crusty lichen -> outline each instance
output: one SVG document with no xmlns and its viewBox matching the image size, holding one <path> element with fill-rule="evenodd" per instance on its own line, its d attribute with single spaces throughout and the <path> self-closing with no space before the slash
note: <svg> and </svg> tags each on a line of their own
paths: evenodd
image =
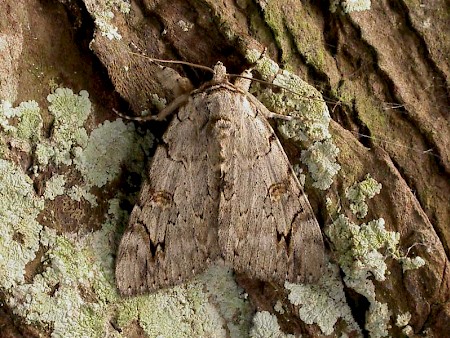
<svg viewBox="0 0 450 338">
<path fill-rule="evenodd" d="M 39 238 L 42 227 L 35 219 L 44 207 L 44 200 L 36 196 L 33 188 L 32 181 L 28 176 L 24 174 L 20 168 L 10 162 L 0 159 L 0 272 L 0 287 L 5 290 L 9 290 L 14 287 L 25 282 L 24 276 L 26 264 L 34 259 L 39 246 Z"/>
<path fill-rule="evenodd" d="M 318 189 L 325 190 L 329 188 L 333 181 L 333 177 L 337 174 L 340 169 L 340 165 L 336 163 L 336 159 L 339 153 L 339 150 L 329 138 L 323 142 L 319 141 L 315 142 L 312 146 L 301 152 L 301 161 L 306 165 L 311 176 L 314 181 L 312 185 Z"/>
<path fill-rule="evenodd" d="M 333 333 L 336 322 L 341 318 L 347 323 L 347 333 L 353 331 L 361 333 L 360 329 L 353 318 L 351 310 L 346 302 L 345 295 L 337 266 L 329 264 L 324 274 L 317 284 L 294 284 L 286 282 L 284 287 L 291 292 L 288 297 L 290 302 L 295 305 L 300 307 L 299 312 L 299 316 L 305 323 L 310 324 L 316 323 L 324 334 L 328 335 Z"/>
<path fill-rule="evenodd" d="M 104 325 L 109 317 L 108 309 L 110 303 L 118 300 L 113 284 L 107 281 L 99 266 L 99 262 L 92 262 L 90 249 L 82 246 L 62 235 L 57 235 L 51 230 L 45 229 L 40 236 L 46 237 L 47 249 L 43 258 L 46 262 L 46 269 L 41 273 L 36 275 L 31 283 L 24 283 L 14 288 L 8 303 L 16 314 L 20 315 L 29 323 L 49 324 L 52 328 L 52 337 L 104 337 Z M 105 289 L 109 290 L 108 297 L 105 297 Z"/>
<path fill-rule="evenodd" d="M 55 173 L 46 183 L 44 194 L 44 198 L 46 199 L 53 200 L 58 196 L 63 195 L 65 191 L 64 186 L 66 182 L 64 175 L 56 174 Z"/>
<path fill-rule="evenodd" d="M 418 256 L 417 256 L 413 258 L 406 257 L 402 257 L 398 260 L 402 263 L 402 268 L 403 272 L 405 272 L 409 270 L 412 270 L 417 269 L 425 265 L 425 261 L 422 257 Z"/>
<path fill-rule="evenodd" d="M 22 102 L 16 107 L 12 107 L 11 103 L 7 101 L 2 101 L 0 108 L 0 125 L 5 132 L 10 136 L 15 138 L 16 142 L 13 143 L 14 147 L 26 152 L 29 152 L 34 145 L 40 140 L 43 121 L 40 113 L 40 109 L 36 101 L 31 100 L 31 101 Z M 16 123 L 12 122 L 16 118 Z"/>
<path fill-rule="evenodd" d="M 70 165 L 72 162 L 72 156 L 77 147 L 85 147 L 87 143 L 87 133 L 83 126 L 88 117 L 91 112 L 91 104 L 87 91 L 82 90 L 78 95 L 73 93 L 72 89 L 64 88 L 57 88 L 54 93 L 48 95 L 47 99 L 50 103 L 48 109 L 54 116 L 54 121 L 52 137 L 48 140 L 37 145 L 36 150 L 36 154 L 38 162 L 41 166 L 45 166 L 52 162 L 56 164 L 63 164 Z"/>
<path fill-rule="evenodd" d="M 347 276 L 359 275 L 361 272 L 370 273 L 374 276 L 376 280 L 383 281 L 386 277 L 386 273 L 387 267 L 385 261 L 385 255 L 378 251 L 384 248 L 388 255 L 397 255 L 400 236 L 399 233 L 386 231 L 384 225 L 384 221 L 382 218 L 368 222 L 367 224 L 357 225 L 341 214 L 326 230 L 326 234 L 330 238 L 339 257 L 339 265 Z"/>
<path fill-rule="evenodd" d="M 341 167 L 335 162 L 339 151 L 334 144 L 328 129 L 331 118 L 327 107 L 322 97 L 318 91 L 295 75 L 285 70 L 279 71 L 278 65 L 265 56 L 256 61 L 255 69 L 266 80 L 270 80 L 276 85 L 286 89 L 275 91 L 269 88 L 261 90 L 259 85 L 254 86 L 252 90 L 261 102 L 270 110 L 278 114 L 287 115 L 292 117 L 291 121 L 278 120 L 278 128 L 283 136 L 296 142 L 304 149 L 301 158 L 302 163 L 308 166 L 313 182 L 314 187 L 324 190 L 330 186 L 334 177 Z M 257 54 L 248 52 L 250 58 L 254 58 Z"/>
<path fill-rule="evenodd" d="M 267 311 L 262 311 L 256 313 L 253 319 L 253 326 L 250 332 L 250 338 L 289 338 L 294 336 L 289 334 L 285 334 L 281 331 L 276 317 Z"/>
<path fill-rule="evenodd" d="M 377 338 L 385 337 L 389 335 L 389 331 L 390 325 L 389 323 L 391 314 L 387 304 L 376 301 L 371 301 L 369 309 L 366 314 L 365 329 L 370 333 L 370 337 Z"/>
<path fill-rule="evenodd" d="M 359 218 L 364 218 L 367 214 L 368 210 L 368 206 L 366 203 L 366 199 L 372 199 L 375 195 L 380 193 L 382 185 L 379 183 L 368 174 L 367 174 L 364 180 L 360 182 L 354 184 L 345 191 L 345 194 L 348 200 L 351 202 L 350 207 L 351 211 Z"/>
<path fill-rule="evenodd" d="M 134 124 L 127 124 L 123 123 L 122 118 L 112 122 L 106 121 L 91 132 L 87 146 L 78 152 L 74 161 L 77 168 L 86 180 L 87 185 L 101 187 L 116 178 L 121 171 L 121 167 L 126 161 L 129 169 L 134 170 L 137 165 L 142 169 L 143 158 L 138 156 L 137 151 L 142 154 L 141 148 L 146 151 L 150 149 L 152 145 L 153 137 L 148 132 L 144 138 L 136 136 Z"/>
<path fill-rule="evenodd" d="M 387 231 L 384 226 L 384 220 L 381 218 L 377 220 L 372 220 L 366 224 L 358 225 L 352 222 L 344 215 L 340 215 L 331 225 L 327 227 L 326 233 L 333 245 L 334 249 L 338 256 L 339 265 L 345 274 L 344 281 L 346 285 L 367 298 L 370 303 L 370 307 L 366 315 L 366 320 L 365 329 L 369 331 L 372 337 L 383 337 L 388 335 L 389 324 L 391 313 L 386 304 L 376 301 L 375 287 L 370 277 L 374 278 L 378 281 L 385 281 L 387 273 L 387 266 L 384 260 L 388 257 L 392 257 L 402 263 L 407 259 L 400 254 L 400 250 L 398 246 L 400 237 L 399 233 Z M 407 262 L 413 261 L 408 259 Z"/>
<path fill-rule="evenodd" d="M 121 0 L 85 0 L 84 3 L 87 9 L 93 17 L 95 24 L 99 30 L 102 36 L 106 36 L 108 39 L 113 40 L 113 39 L 120 40 L 122 37 L 118 30 L 118 28 L 112 23 L 115 16 L 113 11 L 118 11 L 124 14 L 128 14 L 130 12 L 131 6 L 129 2 Z"/>
<path fill-rule="evenodd" d="M 353 12 L 369 10 L 371 7 L 371 0 L 333 0 L 330 4 L 330 11 L 334 13 L 335 12 L 336 12 L 338 8 L 342 9 L 345 13 L 349 13 Z"/>
<path fill-rule="evenodd" d="M 222 267 L 214 266 L 191 282 L 149 295 L 131 298 L 122 303 L 118 319 L 118 326 L 124 327 L 139 317 L 139 324 L 150 337 L 156 337 L 160 335 L 170 337 L 226 337 L 228 333 L 232 337 L 241 337 L 246 335 L 249 329 L 250 307 L 240 296 L 241 292 L 237 286 L 230 271 Z"/>
</svg>

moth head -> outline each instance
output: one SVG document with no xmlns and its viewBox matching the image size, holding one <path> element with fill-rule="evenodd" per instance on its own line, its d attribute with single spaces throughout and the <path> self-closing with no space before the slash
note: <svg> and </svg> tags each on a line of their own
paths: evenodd
<svg viewBox="0 0 450 338">
<path fill-rule="evenodd" d="M 223 64 L 223 63 L 219 61 L 216 64 L 214 67 L 213 81 L 216 82 L 225 82 L 227 79 L 227 72 L 226 68 Z"/>
</svg>

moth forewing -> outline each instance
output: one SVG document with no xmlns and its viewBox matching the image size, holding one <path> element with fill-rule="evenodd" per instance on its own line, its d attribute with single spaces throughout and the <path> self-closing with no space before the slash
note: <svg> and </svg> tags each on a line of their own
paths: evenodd
<svg viewBox="0 0 450 338">
<path fill-rule="evenodd" d="M 266 118 L 268 112 L 246 92 L 225 80 L 226 69 L 218 63 L 212 81 L 193 92 L 187 103 L 180 109 L 163 137 L 164 143 L 158 147 L 149 170 L 149 178 L 143 185 L 138 202 L 131 214 L 130 222 L 120 243 L 116 267 L 116 279 L 121 294 L 130 295 L 151 291 L 181 283 L 204 270 L 209 263 L 220 257 L 232 264 L 235 270 L 265 281 L 290 282 L 314 281 L 320 277 L 324 256 L 324 250 L 321 232 L 311 207 L 280 143 Z"/>
</svg>

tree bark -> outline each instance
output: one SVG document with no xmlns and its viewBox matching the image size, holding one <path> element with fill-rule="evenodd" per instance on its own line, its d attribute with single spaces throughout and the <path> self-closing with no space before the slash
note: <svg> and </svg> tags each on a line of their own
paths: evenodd
<svg viewBox="0 0 450 338">
<path fill-rule="evenodd" d="M 277 1 L 217 0 L 132 1 L 129 12 L 121 12 L 120 0 L 113 5 L 101 0 L 67 1 L 41 1 L 5 0 L 0 6 L 0 49 L 0 98 L 17 104 L 32 99 L 44 107 L 52 83 L 78 91 L 86 89 L 95 108 L 85 125 L 89 132 L 106 120 L 116 120 L 113 109 L 135 115 L 147 109 L 155 113 L 154 94 L 170 102 L 186 89 L 184 76 L 196 87 L 209 79 L 207 73 L 188 66 L 170 65 L 163 72 L 159 65 L 135 54 L 143 54 L 159 59 L 180 60 L 212 67 L 220 59 L 230 73 L 237 74 L 252 66 L 248 51 L 258 51 L 315 87 L 323 94 L 332 118 L 330 129 L 334 141 L 340 150 L 338 160 L 341 170 L 328 191 L 317 191 L 307 182 L 305 189 L 321 226 L 325 230 L 336 218 L 326 206 L 327 198 L 342 207 L 341 213 L 349 215 L 349 203 L 345 201 L 345 189 L 369 174 L 382 184 L 381 193 L 370 200 L 368 215 L 360 223 L 383 217 L 387 230 L 400 234 L 399 250 L 410 257 L 421 256 L 427 264 L 419 269 L 404 271 L 397 260 L 386 257 L 388 274 L 384 282 L 368 276 L 375 286 L 376 301 L 387 305 L 390 311 L 389 336 L 401 336 L 403 327 L 396 324 L 396 317 L 407 312 L 411 313 L 409 336 L 445 337 L 450 331 L 450 317 L 448 256 L 450 252 L 449 208 L 450 176 L 449 99 L 448 86 L 450 49 L 448 23 L 449 2 L 373 1 L 369 10 L 346 13 L 341 5 L 333 13 L 327 1 L 281 0 Z M 84 202 L 47 203 L 39 218 L 41 224 L 80 240 L 84 233 L 101 229 L 108 206 L 105 202 L 119 190 L 132 195 L 138 188 L 130 188 L 123 171 L 112 184 L 92 190 L 100 202 L 95 208 Z M 299 316 L 299 307 L 291 304 L 287 298 L 289 292 L 284 288 L 238 276 L 237 281 L 249 296 L 248 301 L 254 311 L 268 311 L 276 317 L 282 333 L 315 337 L 325 335 L 317 325 L 304 323 Z M 2 285 L 3 295 L 2 337 L 51 336 L 54 331 L 45 321 L 28 321 L 10 305 L 15 292 Z M 368 329 L 370 299 L 344 283 L 345 299 L 360 330 L 352 328 L 342 319 L 338 321 L 331 336 L 378 335 Z M 53 172 L 69 172 L 73 166 L 49 166 L 37 176 L 27 171 L 35 162 L 34 151 L 15 150 L 3 129 L 2 143 L 11 147 L 1 157 L 15 164 L 31 177 L 38 196 Z M 133 323 L 117 331 L 127 337 L 150 335 L 136 317 Z M 43 263 L 36 259 L 26 265 L 25 282 L 31 282 L 43 269 Z M 281 140 L 293 164 L 299 162 L 300 148 L 291 141 Z M 333 243 L 324 235 L 330 260 L 336 264 L 340 257 Z M 45 132 L 51 137 L 53 116 L 41 110 Z M 144 125 L 157 137 L 162 136 L 166 123 Z M 72 170 L 68 180 L 76 182 L 82 178 Z M 273 310 L 279 301 L 283 304 L 283 313 Z M 113 12 L 115 17 L 105 19 L 107 10 Z M 129 210 L 132 203 L 124 202 L 124 208 Z M 46 248 L 41 245 L 39 257 Z"/>
</svg>

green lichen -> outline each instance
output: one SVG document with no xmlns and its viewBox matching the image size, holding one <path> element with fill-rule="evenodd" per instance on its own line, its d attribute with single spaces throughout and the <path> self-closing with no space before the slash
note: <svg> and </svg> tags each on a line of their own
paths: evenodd
<svg viewBox="0 0 450 338">
<path fill-rule="evenodd" d="M 417 269 L 425 265 L 426 262 L 425 261 L 422 257 L 418 256 L 417 256 L 413 258 L 405 257 L 403 257 L 399 259 L 402 264 L 402 268 L 403 272 L 405 272 L 409 270 L 412 270 Z"/>
<path fill-rule="evenodd" d="M 206 301 L 207 295 L 202 290 L 202 285 L 190 284 L 185 287 L 179 286 L 160 293 L 143 297 L 138 297 L 127 301 L 124 307 L 127 319 L 139 318 L 139 324 L 150 337 L 164 336 L 185 338 L 192 337 L 203 337 L 212 336 L 225 337 L 226 333 L 223 320 L 213 307 L 211 309 Z M 119 326 L 125 325 L 123 317 L 119 317 Z"/>
<path fill-rule="evenodd" d="M 46 183 L 46 185 L 44 193 L 44 198 L 46 199 L 53 200 L 58 196 L 63 195 L 65 191 L 64 186 L 66 182 L 64 175 L 54 174 Z"/>
<path fill-rule="evenodd" d="M 301 155 L 301 160 L 308 168 L 310 174 L 314 181 L 312 185 L 318 189 L 325 190 L 329 188 L 333 181 L 333 177 L 337 174 L 340 169 L 340 165 L 336 163 L 336 160 L 339 150 L 334 144 L 330 138 L 322 142 L 318 141 L 316 142 L 306 150 L 302 150 Z"/>
<path fill-rule="evenodd" d="M 54 93 L 48 95 L 47 99 L 50 103 L 48 108 L 49 112 L 53 114 L 54 119 L 52 138 L 37 145 L 35 154 L 41 166 L 46 166 L 51 161 L 58 165 L 59 164 L 71 165 L 73 154 L 78 147 L 86 147 L 88 136 L 83 126 L 91 111 L 91 103 L 89 99 L 89 94 L 83 90 L 78 94 L 74 94 L 72 90 L 67 88 L 57 88 Z"/>
<path fill-rule="evenodd" d="M 88 202 L 94 207 L 98 205 L 97 201 L 97 197 L 91 193 L 87 190 L 88 188 L 84 186 L 75 185 L 67 189 L 67 196 L 68 196 L 73 200 L 78 202 L 82 201 L 82 199 L 86 200 Z"/>
<path fill-rule="evenodd" d="M 35 155 L 42 171 L 50 163 L 70 165 L 74 163 L 84 178 L 84 184 L 67 187 L 67 195 L 78 202 L 83 198 L 96 207 L 96 197 L 89 192 L 92 187 L 101 187 L 118 177 L 124 163 L 132 170 L 140 172 L 144 163 L 142 149 L 150 149 L 152 142 L 152 135 L 147 132 L 143 138 L 137 135 L 133 124 L 126 124 L 120 119 L 113 122 L 106 121 L 97 128 L 88 136 L 83 126 L 91 111 L 91 103 L 87 92 L 82 90 L 78 96 L 67 88 L 59 88 L 47 98 L 50 103 L 49 110 L 54 116 L 52 135 L 50 139 L 41 140 L 36 146 Z M 33 104 L 34 110 L 39 112 L 39 107 Z"/>
<path fill-rule="evenodd" d="M 106 37 L 111 40 L 115 39 L 119 41 L 122 37 L 118 30 L 118 28 L 112 23 L 115 16 L 113 11 L 118 11 L 124 14 L 128 14 L 131 10 L 131 6 L 129 2 L 121 0 L 99 0 L 97 1 L 87 0 L 83 2 L 85 3 L 87 9 L 93 17 L 95 24 L 99 30 L 101 35 Z"/>
<path fill-rule="evenodd" d="M 45 229 L 42 236 L 47 237 L 45 241 L 48 247 L 43 258 L 47 266 L 43 272 L 36 275 L 31 283 L 26 283 L 16 286 L 8 303 L 15 313 L 21 316 L 29 323 L 46 324 L 52 326 L 52 337 L 105 337 L 105 325 L 110 315 L 108 309 L 111 303 L 117 301 L 117 294 L 112 283 L 106 279 L 97 262 L 91 261 L 92 253 L 88 247 L 84 247 L 65 237 L 56 235 L 54 231 Z M 109 289 L 109 294 L 105 291 Z"/>
<path fill-rule="evenodd" d="M 44 200 L 36 196 L 33 187 L 33 182 L 22 170 L 13 164 L 0 158 L 0 268 L 0 288 L 8 290 L 25 281 L 24 277 L 26 264 L 34 259 L 39 246 L 39 236 L 42 226 L 35 220 L 44 207 Z"/>
<path fill-rule="evenodd" d="M 369 331 L 371 336 L 382 337 L 387 335 L 388 324 L 390 319 L 390 313 L 386 305 L 377 301 L 375 297 L 375 288 L 373 282 L 368 278 L 372 276 L 379 281 L 384 281 L 386 277 L 387 267 L 385 261 L 385 255 L 378 251 L 384 249 L 387 255 L 398 257 L 398 250 L 399 234 L 394 232 L 385 231 L 383 219 L 374 220 L 360 226 L 353 223 L 342 214 L 326 229 L 326 233 L 330 239 L 338 256 L 339 265 L 345 274 L 344 281 L 346 285 L 367 298 L 370 303 L 370 307 L 366 315 L 366 320 L 365 329 Z"/>
<path fill-rule="evenodd" d="M 328 109 L 319 92 L 302 80 L 297 76 L 286 71 L 276 74 L 272 84 L 288 89 L 275 92 L 268 88 L 258 94 L 259 100 L 270 110 L 279 114 L 287 115 L 293 117 L 293 121 L 280 121 L 279 130 L 287 137 L 299 142 L 308 141 L 312 142 L 329 138 L 330 136 L 328 128 L 331 119 L 329 114 Z"/>
<path fill-rule="evenodd" d="M 366 315 L 365 329 L 370 333 L 370 337 L 377 338 L 385 337 L 389 335 L 389 331 L 390 326 L 389 324 L 391 313 L 388 308 L 387 304 L 374 301 L 370 305 L 369 310 Z"/>
<path fill-rule="evenodd" d="M 387 267 L 385 261 L 385 255 L 378 251 L 384 249 L 388 255 L 393 255 L 397 256 L 400 236 L 399 233 L 386 231 L 383 219 L 374 220 L 360 226 L 351 222 L 346 216 L 341 215 L 326 229 L 326 233 L 332 242 L 339 257 L 339 264 L 346 276 L 359 275 L 359 272 L 370 273 L 379 281 L 385 280 Z"/>
<path fill-rule="evenodd" d="M 319 92 L 295 75 L 285 71 L 279 72 L 279 67 L 268 58 L 263 58 L 257 62 L 255 69 L 267 80 L 272 79 L 273 84 L 286 89 L 274 92 L 269 88 L 261 90 L 259 85 L 254 86 L 252 90 L 261 102 L 272 112 L 292 117 L 291 121 L 279 120 L 278 128 L 283 136 L 297 142 L 303 149 L 301 161 L 308 166 L 310 174 L 314 181 L 313 186 L 317 188 L 325 190 L 332 184 L 333 178 L 341 167 L 335 162 L 339 150 L 334 144 L 328 129 L 331 118 L 327 107 Z"/>
<path fill-rule="evenodd" d="M 345 13 L 349 13 L 353 12 L 369 10 L 371 7 L 371 0 L 333 0 L 330 4 L 330 10 L 333 14 L 335 12 L 339 9 L 338 8 L 342 9 Z"/>
<path fill-rule="evenodd" d="M 272 315 L 267 311 L 262 311 L 256 313 L 253 319 L 253 326 L 250 332 L 250 338 L 287 338 L 294 337 L 294 335 L 284 334 L 280 329 L 276 316 Z"/>
<path fill-rule="evenodd" d="M 305 5 L 291 6 L 286 10 L 287 7 L 280 6 L 279 3 L 272 1 L 265 1 L 264 5 L 260 4 L 264 17 L 264 21 L 270 28 L 276 43 L 281 51 L 282 62 L 288 64 L 300 53 L 308 64 L 321 70 L 326 65 L 325 56 L 327 53 L 324 47 L 323 35 L 320 32 L 320 28 L 317 24 L 317 19 Z"/>
<path fill-rule="evenodd" d="M 383 281 L 386 279 L 387 267 L 385 260 L 388 256 L 402 263 L 418 262 L 417 267 L 424 261 L 420 258 L 414 259 L 409 259 L 404 257 L 400 254 L 399 243 L 400 236 L 399 233 L 387 231 L 384 226 L 384 221 L 382 218 L 368 222 L 367 224 L 358 225 L 352 222 L 344 215 L 340 215 L 331 225 L 327 227 L 326 233 L 333 245 L 338 257 L 339 265 L 345 274 L 344 281 L 347 287 L 351 288 L 360 294 L 366 297 L 370 304 L 369 310 L 366 314 L 366 322 L 365 329 L 369 331 L 371 336 L 376 337 L 384 337 L 388 335 L 389 323 L 391 314 L 386 304 L 376 301 L 375 287 L 370 278 L 372 277 L 379 281 Z"/>
<path fill-rule="evenodd" d="M 277 75 L 280 69 L 279 65 L 274 61 L 268 57 L 264 57 L 260 58 L 261 54 L 257 51 L 251 50 L 248 55 L 249 61 L 255 64 L 255 69 L 260 75 L 264 80 L 268 81 Z M 257 55 L 259 55 L 257 59 L 253 60 Z"/>
<path fill-rule="evenodd" d="M 364 180 L 358 183 L 354 184 L 346 190 L 345 194 L 348 200 L 351 202 L 350 207 L 351 211 L 359 218 L 363 218 L 367 215 L 368 209 L 366 202 L 366 200 L 372 198 L 381 191 L 382 185 L 379 183 L 368 174 L 367 174 Z"/>
<path fill-rule="evenodd" d="M 246 51 L 245 58 L 250 64 L 254 64 L 261 59 L 261 52 L 255 49 L 250 49 Z"/>
<path fill-rule="evenodd" d="M 239 295 L 243 292 L 237 286 L 230 271 L 221 267 L 213 266 L 202 275 L 198 277 L 190 283 L 174 287 L 154 294 L 127 299 L 121 306 L 118 325 L 124 327 L 139 316 L 139 324 L 150 337 L 164 336 L 171 337 L 226 337 L 228 333 L 232 337 L 244 337 L 248 331 L 251 308 Z"/>
<path fill-rule="evenodd" d="M 167 100 L 164 98 L 159 97 L 156 93 L 152 93 L 150 96 L 150 101 L 151 105 L 155 107 L 158 111 L 160 111 L 165 108 L 167 104 Z"/>
<path fill-rule="evenodd" d="M 36 101 L 32 100 L 20 103 L 18 107 L 12 107 L 11 103 L 7 101 L 2 101 L 0 108 L 0 125 L 5 132 L 10 136 L 16 138 L 16 142 L 13 143 L 14 147 L 26 152 L 30 152 L 31 148 L 41 139 L 41 131 L 43 123 L 40 113 L 40 109 Z M 16 123 L 12 122 L 12 119 L 16 119 Z"/>
<path fill-rule="evenodd" d="M 354 320 L 347 302 L 337 266 L 329 264 L 324 274 L 317 284 L 294 284 L 286 282 L 284 287 L 291 292 L 288 297 L 290 302 L 295 305 L 300 307 L 299 312 L 299 316 L 305 323 L 310 324 L 316 323 L 324 334 L 328 335 L 333 333 L 336 322 L 341 318 L 348 324 L 347 332 L 356 331 L 354 332 L 361 333 L 360 329 Z"/>
<path fill-rule="evenodd" d="M 122 166 L 125 162 L 130 169 L 138 172 L 142 168 L 143 156 L 141 149 L 147 151 L 152 147 L 153 136 L 149 133 L 143 138 L 136 135 L 134 124 L 124 124 L 120 118 L 113 122 L 107 121 L 91 132 L 89 138 L 87 147 L 78 152 L 74 161 L 77 168 L 86 180 L 87 185 L 101 187 L 116 178 L 122 170 Z"/>
</svg>

